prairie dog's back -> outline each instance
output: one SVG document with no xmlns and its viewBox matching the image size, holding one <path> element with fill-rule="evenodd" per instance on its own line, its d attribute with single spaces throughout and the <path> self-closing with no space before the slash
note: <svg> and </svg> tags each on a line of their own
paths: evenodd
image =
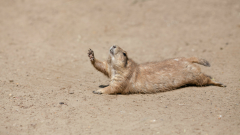
<svg viewBox="0 0 240 135">
<path fill-rule="evenodd" d="M 138 70 L 138 74 L 136 79 L 133 80 L 135 80 L 134 89 L 140 91 L 140 93 L 152 93 L 156 92 L 165 91 L 179 87 L 189 82 L 193 79 L 194 76 L 198 76 L 200 72 L 199 67 L 187 61 L 183 58 L 176 58 L 174 59 L 169 59 L 164 61 L 158 62 L 152 62 L 141 64 L 139 65 Z"/>
</svg>

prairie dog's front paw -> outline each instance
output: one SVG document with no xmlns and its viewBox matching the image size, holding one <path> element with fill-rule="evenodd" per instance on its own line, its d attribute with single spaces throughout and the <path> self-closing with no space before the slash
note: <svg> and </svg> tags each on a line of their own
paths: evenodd
<svg viewBox="0 0 240 135">
<path fill-rule="evenodd" d="M 95 94 L 101 94 L 103 93 L 99 90 L 95 91 L 92 92 Z"/>
<path fill-rule="evenodd" d="M 94 62 L 94 54 L 93 50 L 89 49 L 88 52 L 88 56 L 92 62 L 93 60 Z"/>
</svg>

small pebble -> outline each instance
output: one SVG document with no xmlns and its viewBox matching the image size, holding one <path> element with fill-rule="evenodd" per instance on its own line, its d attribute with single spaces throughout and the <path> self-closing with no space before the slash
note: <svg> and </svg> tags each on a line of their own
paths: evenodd
<svg viewBox="0 0 240 135">
<path fill-rule="evenodd" d="M 154 120 L 149 121 L 151 122 L 156 122 L 155 118 Z"/>
</svg>

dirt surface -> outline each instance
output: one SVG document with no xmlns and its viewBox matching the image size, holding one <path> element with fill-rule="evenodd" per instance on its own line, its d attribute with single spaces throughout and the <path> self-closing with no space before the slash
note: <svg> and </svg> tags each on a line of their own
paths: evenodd
<svg viewBox="0 0 240 135">
<path fill-rule="evenodd" d="M 151 0 L 123 0 L 119 1 L 99 0 L 94 1 L 72 0 L 59 0 L 55 1 L 43 0 L 0 0 L 0 7 L 0 135 L 68 135 L 91 134 L 153 134 L 170 135 L 174 134 L 227 135 L 235 135 L 240 134 L 240 7 L 239 0 Z M 110 47 L 115 44 L 127 51 L 129 57 L 140 63 L 151 61 L 158 61 L 174 57 L 186 57 L 197 56 L 208 60 L 211 64 L 211 68 L 200 66 L 204 72 L 214 77 L 215 80 L 226 84 L 226 88 L 212 86 L 204 87 L 187 87 L 167 92 L 152 94 L 114 95 L 96 95 L 91 92 L 98 89 L 100 85 L 108 85 L 109 79 L 94 69 L 90 63 L 87 53 L 89 48 L 94 50 L 96 58 L 103 60 L 107 59 Z"/>
</svg>

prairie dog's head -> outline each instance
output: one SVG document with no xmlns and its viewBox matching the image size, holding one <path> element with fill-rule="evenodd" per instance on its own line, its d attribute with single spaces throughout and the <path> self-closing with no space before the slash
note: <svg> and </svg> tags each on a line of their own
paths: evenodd
<svg viewBox="0 0 240 135">
<path fill-rule="evenodd" d="M 118 46 L 115 45 L 111 47 L 110 50 L 110 54 L 112 63 L 117 65 L 119 67 L 126 67 L 128 59 L 127 54 L 127 52 L 123 50 L 123 49 Z"/>
</svg>

